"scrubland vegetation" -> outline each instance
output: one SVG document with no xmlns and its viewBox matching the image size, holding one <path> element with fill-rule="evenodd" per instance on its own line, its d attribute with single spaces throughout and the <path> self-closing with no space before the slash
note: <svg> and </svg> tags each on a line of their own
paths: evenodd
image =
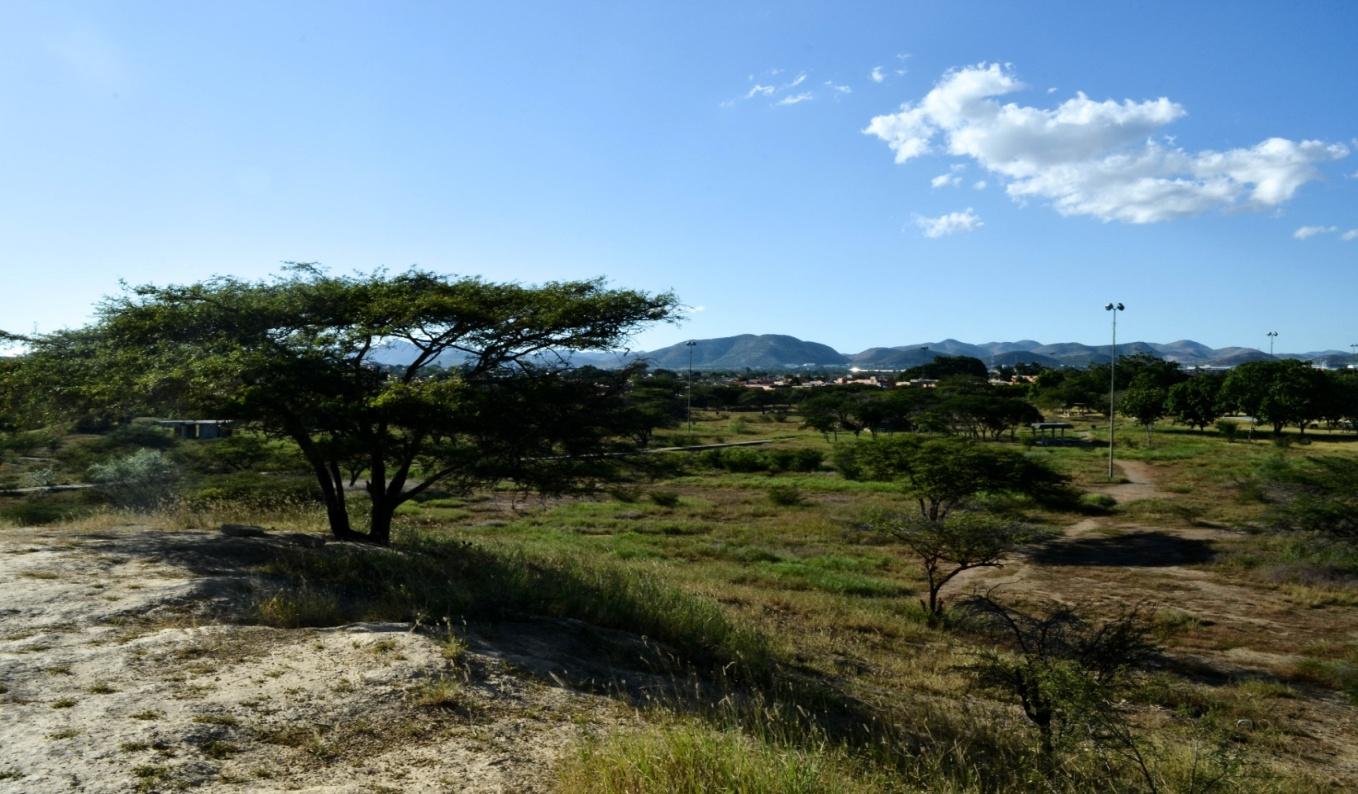
<svg viewBox="0 0 1358 794">
<path fill-rule="evenodd" d="M 620 669 L 643 667 L 671 682 L 638 694 L 620 683 L 593 682 L 641 711 L 641 723 L 585 738 L 561 758 L 555 784 L 561 791 L 696 791 L 1071 790 L 1252 791 L 1339 790 L 1351 784 L 1352 703 L 1358 699 L 1358 657 L 1348 636 L 1358 624 L 1358 554 L 1348 522 L 1356 460 L 1348 433 L 1314 433 L 1307 445 L 1230 441 L 1217 432 L 1165 427 L 1152 448 L 1134 441 L 1118 457 L 1149 468 L 1153 493 L 1127 500 L 1144 481 L 1106 486 L 1100 448 L 995 446 L 998 451 L 1064 474 L 1072 491 L 1108 496 L 1055 503 L 1012 488 L 964 495 L 968 512 L 1048 531 L 981 579 L 962 576 L 943 585 L 947 619 L 930 618 L 927 571 L 907 540 L 873 523 L 876 515 L 920 516 L 906 477 L 844 477 L 832 464 L 836 449 L 817 433 L 753 414 L 745 421 L 782 439 L 764 448 L 668 454 L 666 470 L 589 496 L 543 499 L 494 488 L 456 496 L 430 490 L 397 511 L 391 553 L 341 545 L 287 549 L 257 565 L 248 607 L 237 619 L 283 627 L 327 626 L 366 620 L 414 621 L 432 629 L 533 616 L 572 619 L 649 638 Z M 176 442 L 135 424 L 105 433 L 20 432 L 7 438 L 5 474 L 14 485 L 26 484 L 38 466 L 69 482 L 96 468 L 149 462 L 160 491 L 138 484 L 130 498 L 96 489 L 15 496 L 0 501 L 6 524 L 98 527 L 124 523 L 211 529 L 223 522 L 255 523 L 277 531 L 326 532 L 327 516 L 309 493 L 305 469 L 288 445 L 246 433 L 212 442 Z M 984 594 L 1038 622 L 1068 614 L 1098 630 L 1137 606 L 1136 625 L 1154 651 L 1102 682 L 1073 652 L 1031 658 L 1017 639 L 963 607 L 969 594 Z M 1058 729 L 1049 739 L 1024 710 L 1025 686 L 1051 687 Z M 663 444 L 728 438 L 731 414 L 701 413 L 695 432 L 660 431 Z M 1246 615 L 1232 600 L 1246 597 L 1267 605 Z"/>
<path fill-rule="evenodd" d="M 487 720 L 486 662 L 513 647 L 514 675 L 551 687 L 596 695 L 627 716 L 593 728 L 586 717 L 534 787 L 568 792 L 1073 791 L 1344 791 L 1358 784 L 1358 545 L 1353 518 L 1358 451 L 1344 411 L 1347 377 L 1321 380 L 1290 365 L 1241 368 L 1211 383 L 1148 360 L 1130 363 L 1114 481 L 1108 482 L 1103 417 L 1069 409 L 1092 372 L 1041 373 L 1031 385 L 990 384 L 970 372 L 941 372 L 936 388 L 830 388 L 751 400 L 707 379 L 691 431 L 683 424 L 687 381 L 673 373 L 571 371 L 524 383 L 503 372 L 504 350 L 425 373 L 312 354 L 391 330 L 388 312 L 372 327 L 298 343 L 295 361 L 262 354 L 277 336 L 262 332 L 235 352 L 211 348 L 197 364 L 227 369 L 243 355 L 250 378 L 283 372 L 283 386 L 327 366 L 322 383 L 353 402 L 329 403 L 323 390 L 307 394 L 301 414 L 256 395 L 200 398 L 242 417 L 234 436 L 208 441 L 175 440 L 155 425 L 115 412 L 41 423 L 16 408 L 0 474 L 0 534 L 38 525 L 104 538 L 127 526 L 177 531 L 246 524 L 267 528 L 268 538 L 197 536 L 223 558 L 199 566 L 243 571 L 238 597 L 184 606 L 194 620 L 293 631 L 376 622 L 409 625 L 427 640 L 428 676 L 381 722 L 351 732 L 256 729 L 260 742 L 297 749 L 300 759 L 355 762 L 388 746 Z M 294 297 L 319 312 L 346 289 L 402 306 L 380 280 L 327 280 L 310 273 L 255 307 L 251 284 L 216 285 L 262 317 L 290 316 Z M 611 305 L 617 320 L 582 334 L 589 345 L 642 317 L 665 314 L 671 299 L 604 293 L 591 284 L 562 287 L 586 314 Z M 239 717 L 224 714 L 198 749 L 213 764 L 242 755 Z M 195 387 L 196 372 L 171 351 L 146 366 L 165 375 L 165 399 Z M 559 333 L 581 318 L 557 315 L 521 292 L 491 293 Z M 1040 445 L 1021 427 L 1042 414 L 1074 424 L 1069 444 Z M 220 346 L 224 336 L 172 306 L 186 295 L 166 290 L 150 306 Z M 72 337 L 55 349 L 103 373 L 98 345 Z M 44 381 L 11 362 L 8 394 Z M 1245 401 L 1271 432 L 1235 431 Z M 170 770 L 147 764 L 145 791 L 172 786 Z M 370 653 L 408 656 L 394 640 L 378 640 Z M 24 576 L 60 580 L 61 570 L 34 566 Z M 122 617 L 130 637 L 154 624 Z M 456 301 L 486 285 L 457 283 Z M 349 698 L 357 685 L 345 678 L 333 690 Z M 436 333 L 425 353 L 450 349 Z M 84 690 L 117 692 L 102 680 Z"/>
</svg>

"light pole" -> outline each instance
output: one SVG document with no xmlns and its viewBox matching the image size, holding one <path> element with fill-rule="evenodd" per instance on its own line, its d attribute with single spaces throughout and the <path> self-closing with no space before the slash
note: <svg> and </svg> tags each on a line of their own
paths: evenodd
<svg viewBox="0 0 1358 794">
<path fill-rule="evenodd" d="M 1351 349 L 1353 357 L 1350 363 L 1350 367 L 1353 367 L 1358 361 L 1358 343 L 1354 343 L 1349 345 Z"/>
<path fill-rule="evenodd" d="M 1110 370 L 1109 415 L 1108 413 L 1109 427 L 1108 475 L 1109 482 L 1114 479 L 1114 444 L 1115 432 L 1114 427 L 1115 421 L 1114 398 L 1115 387 L 1116 349 L 1116 322 L 1117 314 L 1125 309 L 1124 304 L 1119 302 L 1105 304 L 1105 310 L 1112 312 L 1112 356 Z"/>
<path fill-rule="evenodd" d="M 686 414 L 689 432 L 691 435 L 693 431 L 692 408 L 692 391 L 693 359 L 694 349 L 697 343 L 693 340 L 689 340 L 684 344 L 688 349 L 689 356 L 687 381 Z"/>
<path fill-rule="evenodd" d="M 1274 341 L 1278 335 L 1278 332 L 1274 331 L 1270 331 L 1266 334 L 1269 338 L 1269 347 L 1270 345 L 1269 354 L 1272 358 L 1274 354 Z"/>
</svg>

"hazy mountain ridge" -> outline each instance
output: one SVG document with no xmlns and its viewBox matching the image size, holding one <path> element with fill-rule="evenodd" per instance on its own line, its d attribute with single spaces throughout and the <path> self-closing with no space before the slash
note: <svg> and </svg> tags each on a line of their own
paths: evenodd
<svg viewBox="0 0 1358 794">
<path fill-rule="evenodd" d="M 953 339 L 907 345 L 874 347 L 852 354 L 842 354 L 825 345 L 785 335 L 743 335 L 695 341 L 693 364 L 694 369 L 792 369 L 816 366 L 850 366 L 866 369 L 905 369 L 921 365 L 941 355 L 969 355 L 993 366 L 1035 363 L 1050 367 L 1067 366 L 1080 367 L 1109 361 L 1112 353 L 1112 345 L 1090 345 L 1074 342 L 1044 344 L 1033 339 L 975 344 Z M 1258 349 L 1237 346 L 1216 348 L 1191 340 L 1182 339 L 1167 343 L 1133 341 L 1117 344 L 1118 357 L 1140 354 L 1149 355 L 1189 366 L 1229 366 L 1270 357 Z M 636 355 L 653 366 L 670 369 L 683 369 L 688 367 L 688 348 L 684 342 L 664 348 Z M 1275 357 L 1322 361 L 1332 366 L 1342 366 L 1352 359 L 1351 354 L 1335 350 L 1300 353 L 1278 353 Z"/>
<path fill-rule="evenodd" d="M 783 370 L 857 367 L 863 369 L 900 370 L 922 365 L 941 355 L 976 357 L 992 367 L 1028 363 L 1051 367 L 1080 367 L 1107 362 L 1111 357 L 1111 345 L 1089 345 L 1074 342 L 1050 343 L 1026 340 L 974 344 L 952 339 L 909 345 L 874 347 L 852 354 L 840 353 L 827 345 L 782 334 L 744 334 L 736 336 L 693 340 L 692 367 L 698 370 Z M 1185 366 L 1232 366 L 1269 357 L 1268 353 L 1252 348 L 1235 346 L 1214 348 L 1192 340 L 1182 339 L 1167 343 L 1132 342 L 1118 343 L 1118 357 L 1143 354 L 1178 362 Z M 619 367 L 639 359 L 656 368 L 681 370 L 689 368 L 690 350 L 686 342 L 651 351 L 604 352 L 588 351 L 563 353 L 561 360 L 575 366 Z M 1301 353 L 1278 353 L 1275 357 L 1321 361 L 1331 366 L 1342 366 L 1353 360 L 1351 354 L 1336 350 Z M 414 359 L 414 348 L 407 343 L 394 343 L 374 353 L 374 358 L 384 364 L 404 364 Z M 462 357 L 448 356 L 438 362 L 445 365 L 458 363 Z M 555 354 L 538 356 L 544 362 L 552 360 Z"/>
</svg>

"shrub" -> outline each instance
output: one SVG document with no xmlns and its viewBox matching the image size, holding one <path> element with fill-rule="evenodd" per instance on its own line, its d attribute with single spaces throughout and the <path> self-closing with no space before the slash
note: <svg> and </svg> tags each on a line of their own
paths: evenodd
<svg viewBox="0 0 1358 794">
<path fill-rule="evenodd" d="M 1229 442 L 1233 443 L 1237 438 L 1239 427 L 1234 421 L 1223 419 L 1215 421 L 1215 427 L 1219 434 L 1226 438 Z"/>
<path fill-rule="evenodd" d="M 980 595 L 965 601 L 963 609 L 975 623 L 1015 648 L 1016 654 L 1003 654 L 995 650 L 983 650 L 967 670 L 981 687 L 1017 699 L 1025 716 L 1039 732 L 1039 750 L 1049 777 L 1055 772 L 1056 753 L 1085 744 L 1141 759 L 1122 709 L 1122 694 L 1131 682 L 1131 674 L 1158 658 L 1159 652 L 1150 627 L 1133 608 L 1102 624 L 1092 624 L 1070 606 L 1055 603 L 1036 613 L 1026 613 Z M 1141 772 L 1150 779 L 1144 763 L 1140 763 Z"/>
<path fill-rule="evenodd" d="M 679 504 L 680 498 L 677 492 L 662 490 L 651 491 L 648 495 L 652 502 L 660 507 L 669 508 L 675 507 Z"/>
<path fill-rule="evenodd" d="M 141 449 L 126 456 L 92 466 L 89 472 L 90 481 L 100 485 L 100 493 L 111 502 L 122 507 L 145 509 L 155 507 L 167 500 L 174 491 L 178 473 L 171 461 L 159 450 Z"/>
<path fill-rule="evenodd" d="M 1108 512 L 1117 505 L 1117 500 L 1108 494 L 1088 492 L 1081 495 L 1079 499 L 1079 505 L 1083 511 L 1098 514 Z"/>
<path fill-rule="evenodd" d="M 768 497 L 773 504 L 781 506 L 798 506 L 804 504 L 804 500 L 801 490 L 795 485 L 776 485 L 769 488 L 768 493 Z"/>
<path fill-rule="evenodd" d="M 819 469 L 824 459 L 822 451 L 808 448 L 778 449 L 763 451 L 742 448 L 709 450 L 703 453 L 700 459 L 707 466 L 740 473 L 769 472 L 774 474 L 789 471 L 804 472 L 811 472 Z"/>
<path fill-rule="evenodd" d="M 1349 540 L 1358 539 L 1358 460 L 1339 456 L 1317 457 L 1293 462 L 1280 455 L 1275 455 L 1260 465 L 1246 490 L 1272 505 L 1268 515 L 1271 524 L 1277 529 L 1311 531 Z"/>
</svg>

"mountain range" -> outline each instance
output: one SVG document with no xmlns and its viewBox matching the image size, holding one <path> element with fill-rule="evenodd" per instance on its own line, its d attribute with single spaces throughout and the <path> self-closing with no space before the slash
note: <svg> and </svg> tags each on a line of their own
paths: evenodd
<svg viewBox="0 0 1358 794">
<path fill-rule="evenodd" d="M 696 370 L 772 370 L 827 369 L 903 370 L 924 364 L 941 355 L 974 357 L 991 366 L 1033 363 L 1049 367 L 1082 367 L 1110 360 L 1111 345 L 1088 345 L 1073 342 L 1046 344 L 1033 340 L 971 344 L 953 339 L 888 347 L 872 347 L 854 354 L 841 353 L 824 344 L 779 334 L 745 334 L 728 337 L 694 340 L 691 349 L 687 341 L 648 352 L 577 352 L 562 355 L 571 365 L 612 368 L 640 358 L 656 369 L 685 370 L 691 365 Z M 1250 361 L 1268 359 L 1270 354 L 1248 347 L 1213 348 L 1190 339 L 1161 344 L 1137 341 L 1117 344 L 1118 357 L 1141 354 L 1181 363 L 1185 367 L 1227 367 Z M 1336 349 L 1303 353 L 1279 353 L 1275 357 L 1317 361 L 1328 366 L 1344 366 L 1355 360 L 1353 355 Z M 383 363 L 402 364 L 414 359 L 414 349 L 407 343 L 397 342 L 376 353 L 375 358 Z M 461 359 L 449 355 L 439 363 L 450 364 Z"/>
<path fill-rule="evenodd" d="M 1082 367 L 1111 360 L 1112 345 L 1087 345 L 1073 342 L 1046 344 L 1031 340 L 970 344 L 953 339 L 889 347 L 872 347 L 854 354 L 843 354 L 826 345 L 783 335 L 747 335 L 693 341 L 693 369 L 764 369 L 769 370 L 855 367 L 860 369 L 901 370 L 924 364 L 941 355 L 976 357 L 990 366 L 1036 363 L 1049 367 Z M 1190 339 L 1166 343 L 1130 342 L 1117 344 L 1118 357 L 1144 354 L 1190 366 L 1221 367 L 1270 358 L 1268 353 L 1245 347 L 1213 348 Z M 636 355 L 656 368 L 685 369 L 689 363 L 687 342 Z M 1302 353 L 1278 353 L 1276 357 L 1319 361 L 1333 367 L 1351 363 L 1354 355 L 1342 351 L 1328 350 Z"/>
</svg>

